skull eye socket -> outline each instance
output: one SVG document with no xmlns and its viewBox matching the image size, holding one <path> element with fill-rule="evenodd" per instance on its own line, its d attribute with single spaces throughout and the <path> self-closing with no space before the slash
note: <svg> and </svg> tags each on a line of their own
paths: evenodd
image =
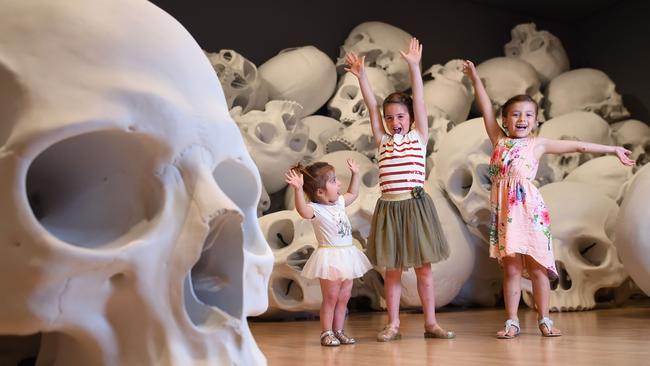
<svg viewBox="0 0 650 366">
<path fill-rule="evenodd" d="M 288 246 L 293 242 L 295 229 L 293 222 L 289 219 L 283 219 L 275 222 L 271 224 L 268 230 L 267 241 L 270 247 L 274 250 L 278 250 L 284 248 Z"/>
<path fill-rule="evenodd" d="M 588 238 L 581 238 L 577 246 L 576 247 L 579 253 L 579 257 L 584 263 L 588 265 L 597 267 L 603 264 L 608 254 L 608 249 L 600 242 L 596 240 Z"/>
<path fill-rule="evenodd" d="M 356 87 L 351 85 L 347 85 L 342 88 L 339 94 L 340 97 L 344 99 L 353 100 L 357 97 L 359 90 L 360 89 Z"/>
<path fill-rule="evenodd" d="M 544 39 L 542 38 L 536 38 L 532 40 L 531 41 L 529 45 L 529 50 L 531 51 L 535 51 L 541 48 L 546 44 Z"/>
<path fill-rule="evenodd" d="M 266 122 L 260 122 L 255 128 L 254 132 L 256 137 L 262 142 L 267 144 L 272 142 L 275 138 L 277 133 L 274 125 L 270 123 Z"/>
<path fill-rule="evenodd" d="M 109 245 L 122 236 L 139 237 L 160 209 L 164 201 L 161 185 L 156 173 L 155 152 L 165 149 L 149 137 L 118 131 L 102 131 L 75 136 L 56 143 L 45 150 L 35 159 L 29 168 L 26 181 L 27 198 L 34 216 L 49 233 L 66 243 L 87 248 L 96 248 Z"/>
<path fill-rule="evenodd" d="M 378 170 L 377 168 L 373 167 L 362 176 L 361 182 L 368 188 L 376 186 L 378 183 L 378 179 L 379 175 Z"/>
<path fill-rule="evenodd" d="M 473 182 L 473 178 L 471 172 L 466 169 L 457 169 L 451 176 L 448 185 L 448 189 L 450 193 L 458 197 L 464 197 L 468 194 Z"/>
</svg>

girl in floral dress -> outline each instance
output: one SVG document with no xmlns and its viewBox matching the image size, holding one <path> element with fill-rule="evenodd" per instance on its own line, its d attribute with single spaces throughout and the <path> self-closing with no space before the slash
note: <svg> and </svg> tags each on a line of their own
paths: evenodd
<svg viewBox="0 0 650 366">
<path fill-rule="evenodd" d="M 490 228 L 490 256 L 498 259 L 504 269 L 504 300 L 508 318 L 503 329 L 497 333 L 497 338 L 508 339 L 519 336 L 520 328 L 517 312 L 521 294 L 521 276 L 528 278 L 532 281 L 535 306 L 538 313 L 538 324 L 543 337 L 561 336 L 560 332 L 549 318 L 550 280 L 558 277 L 554 257 L 549 213 L 539 192 L 532 182 L 536 174 L 539 160 L 543 154 L 557 154 L 577 152 L 606 153 L 615 153 L 622 163 L 629 166 L 635 163 L 628 156 L 631 152 L 622 147 L 566 140 L 554 140 L 533 136 L 530 132 L 537 127 L 538 104 L 527 95 L 517 95 L 508 100 L 502 107 L 503 130 L 498 125 L 491 101 L 472 62 L 465 61 L 463 69 L 474 85 L 476 101 L 482 113 L 486 130 L 494 148 L 490 163 L 489 172 L 492 181 L 491 198 L 492 221 Z"/>
</svg>

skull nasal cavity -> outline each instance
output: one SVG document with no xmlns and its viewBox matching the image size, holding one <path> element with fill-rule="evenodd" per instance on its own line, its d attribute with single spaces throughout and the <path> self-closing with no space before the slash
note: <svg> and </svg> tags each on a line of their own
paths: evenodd
<svg viewBox="0 0 650 366">
<path fill-rule="evenodd" d="M 47 231 L 68 244 L 89 248 L 115 245 L 115 241 L 123 236 L 136 237 L 142 234 L 163 203 L 161 184 L 157 177 L 155 159 L 162 147 L 148 137 L 120 131 L 100 131 L 68 138 L 51 146 L 40 154 L 29 167 L 26 182 L 27 199 L 35 217 Z M 129 238 L 121 241 L 128 244 Z"/>
</svg>

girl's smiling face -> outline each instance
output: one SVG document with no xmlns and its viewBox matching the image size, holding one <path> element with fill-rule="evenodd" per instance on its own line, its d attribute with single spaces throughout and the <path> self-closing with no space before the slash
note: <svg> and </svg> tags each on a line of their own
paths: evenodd
<svg viewBox="0 0 650 366">
<path fill-rule="evenodd" d="M 536 114 L 536 105 L 531 102 L 523 101 L 513 103 L 508 107 L 507 114 L 501 118 L 503 118 L 503 123 L 510 137 L 519 138 L 527 137 L 536 126 L 537 125 Z"/>
<path fill-rule="evenodd" d="M 411 122 L 411 117 L 409 113 L 408 109 L 405 105 L 398 103 L 390 103 L 385 106 L 384 111 L 384 119 L 389 133 L 393 135 L 398 134 L 404 135 L 408 133 Z"/>
</svg>

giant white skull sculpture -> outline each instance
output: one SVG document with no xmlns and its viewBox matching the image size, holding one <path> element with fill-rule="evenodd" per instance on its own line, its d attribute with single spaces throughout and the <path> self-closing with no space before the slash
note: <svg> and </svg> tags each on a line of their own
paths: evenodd
<svg viewBox="0 0 650 366">
<path fill-rule="evenodd" d="M 572 182 L 559 182 L 546 185 L 540 189 L 551 216 L 551 227 L 553 238 L 553 246 L 556 264 L 559 274 L 559 281 L 551 292 L 550 307 L 551 311 L 576 311 L 592 309 L 596 304 L 595 296 L 599 289 L 619 287 L 627 277 L 626 273 L 618 257 L 616 248 L 612 242 L 618 210 L 616 202 L 588 185 Z M 532 296 L 529 281 L 525 281 L 526 285 L 524 299 L 529 306 L 533 306 Z"/>
<path fill-rule="evenodd" d="M 254 109 L 262 109 L 268 100 L 268 92 L 267 87 L 262 78 L 258 74 L 257 68 L 252 62 L 233 50 L 227 49 L 221 50 L 217 53 L 206 53 L 206 54 L 217 74 L 223 88 L 227 103 L 229 109 L 235 106 L 241 107 L 244 113 Z"/>
<path fill-rule="evenodd" d="M 623 106 L 622 97 L 616 92 L 614 83 L 605 73 L 599 70 L 588 68 L 583 68 L 565 72 L 553 79 L 548 85 L 546 91 L 546 99 L 544 105 L 548 118 L 553 118 L 573 111 L 582 110 L 597 113 L 609 122 L 616 121 L 629 116 L 628 110 Z"/>
<path fill-rule="evenodd" d="M 438 64 L 431 67 L 423 73 L 424 85 L 424 97 L 427 110 L 430 114 L 436 109 L 445 113 L 447 118 L 456 123 L 459 123 L 466 120 L 469 114 L 473 99 L 473 92 L 471 81 L 462 73 L 462 60 L 452 60 L 443 65 Z"/>
<path fill-rule="evenodd" d="M 311 115 L 327 102 L 335 90 L 337 76 L 334 64 L 328 56 L 314 46 L 307 46 L 284 50 L 261 65 L 258 70 L 260 75 L 268 84 L 269 100 L 292 100 L 297 102 L 303 107 L 301 117 Z"/>
<path fill-rule="evenodd" d="M 373 21 L 361 23 L 352 30 L 341 48 L 341 52 L 336 64 L 338 73 L 343 74 L 345 65 L 345 55 L 349 52 L 354 52 L 361 57 L 365 55 L 365 63 L 367 66 L 380 68 L 386 71 L 390 80 L 398 91 L 402 91 L 410 88 L 409 70 L 407 64 L 401 56 L 399 51 L 407 48 L 409 40 L 413 37 L 410 34 L 399 28 L 385 23 Z"/>
<path fill-rule="evenodd" d="M 37 363 L 60 365 L 118 365 L 265 364 L 248 327 L 245 317 L 263 312 L 267 305 L 266 290 L 273 257 L 259 229 L 255 213 L 261 185 L 259 175 L 230 116 L 218 79 L 200 47 L 177 21 L 147 1 L 70 0 L 65 2 L 4 0 L 0 17 L 0 119 L 4 120 L 0 142 L 0 201 L 4 204 L 0 221 L 0 335 L 42 334 Z"/>
<path fill-rule="evenodd" d="M 611 125 L 612 131 L 612 136 L 616 144 L 624 147 L 633 152 L 630 157 L 636 161 L 637 167 L 640 167 L 646 164 L 650 159 L 650 127 L 646 124 L 640 121 L 631 119 L 615 123 Z"/>
<path fill-rule="evenodd" d="M 337 120 L 329 117 L 318 115 L 312 115 L 302 119 L 302 123 L 308 128 L 307 154 L 303 157 L 302 162 L 304 164 L 309 164 L 319 159 L 326 154 L 326 145 L 330 138 L 338 133 L 341 125 Z"/>
<path fill-rule="evenodd" d="M 446 197 L 442 189 L 438 187 L 434 176 L 430 174 L 425 186 L 425 190 L 431 197 L 434 202 L 443 233 L 449 246 L 450 254 L 448 258 L 432 265 L 435 293 L 435 301 L 436 307 L 443 307 L 453 300 L 473 271 L 474 255 L 473 246 L 481 240 L 469 233 L 465 224 L 453 205 Z M 412 268 L 402 275 L 402 282 L 401 305 L 407 307 L 420 307 L 421 303 L 417 290 L 417 281 L 415 272 Z"/>
<path fill-rule="evenodd" d="M 550 139 L 563 140 L 576 140 L 593 143 L 612 145 L 611 130 L 607 122 L 593 112 L 576 111 L 548 120 L 540 127 L 539 136 Z M 562 180 L 572 171 L 581 164 L 593 158 L 594 154 L 577 152 L 566 154 L 549 154 L 545 155 L 541 158 L 537 178 L 541 185 Z"/>
<path fill-rule="evenodd" d="M 515 26 L 511 31 L 512 40 L 504 46 L 504 50 L 506 57 L 510 57 L 522 59 L 532 65 L 539 75 L 541 82 L 545 85 L 552 79 L 564 72 L 569 70 L 569 60 L 560 40 L 548 31 L 538 31 L 535 23 L 526 23 Z"/>
<path fill-rule="evenodd" d="M 516 95 L 522 94 L 526 94 L 536 101 L 540 107 L 538 113 L 537 118 L 540 122 L 544 120 L 544 112 L 542 108 L 542 103 L 543 95 L 540 90 L 541 83 L 536 71 L 530 64 L 517 58 L 503 57 L 496 57 L 477 65 L 477 71 L 493 104 L 496 113 L 499 117 L 501 113 L 501 107 L 507 100 Z"/>
<path fill-rule="evenodd" d="M 491 183 L 488 173 L 488 168 L 492 147 L 484 127 L 483 118 L 475 118 L 462 123 L 452 129 L 442 142 L 436 155 L 433 170 L 430 174 L 435 174 L 435 178 L 439 186 L 447 192 L 449 198 L 459 210 L 463 219 L 471 232 L 488 242 L 488 229 L 491 217 L 489 201 L 489 191 L 491 187 Z"/>
<path fill-rule="evenodd" d="M 353 74 L 348 72 L 343 75 L 338 84 L 338 89 L 328 104 L 328 112 L 330 116 L 338 120 L 346 126 L 361 119 L 369 117 L 369 113 L 363 99 L 357 78 Z M 394 92 L 395 89 L 384 70 L 374 67 L 367 67 L 366 72 L 378 105 L 381 106 L 384 100 L 389 94 Z"/>
<path fill-rule="evenodd" d="M 366 118 L 367 119 L 358 120 L 347 127 L 341 126 L 336 134 L 328 139 L 326 146 L 326 151 L 329 153 L 337 151 L 346 150 L 356 151 L 363 154 L 369 159 L 374 160 L 376 155 L 377 149 L 371 129 L 370 120 Z"/>
<path fill-rule="evenodd" d="M 300 105 L 292 101 L 274 101 L 267 102 L 264 111 L 254 110 L 243 115 L 240 107 L 233 108 L 230 113 L 233 119 L 237 122 L 245 141 L 247 147 L 260 172 L 265 189 L 270 195 L 282 189 L 286 186 L 284 173 L 293 165 L 300 161 L 307 154 L 308 136 L 308 129 L 302 122 L 300 116 Z"/>
<path fill-rule="evenodd" d="M 599 191 L 617 202 L 621 201 L 624 191 L 624 187 L 626 183 L 633 175 L 633 168 L 628 166 L 623 165 L 617 157 L 612 155 L 607 155 L 590 160 L 579 166 L 565 177 L 564 181 L 578 182 L 586 184 Z"/>
<path fill-rule="evenodd" d="M 637 172 L 628 190 L 620 208 L 616 226 L 616 238 L 615 243 L 620 257 L 627 271 L 637 285 L 644 291 L 646 295 L 650 295 L 650 246 L 648 242 L 650 238 L 650 205 L 647 204 L 650 200 L 650 165 L 646 165 Z"/>
</svg>

